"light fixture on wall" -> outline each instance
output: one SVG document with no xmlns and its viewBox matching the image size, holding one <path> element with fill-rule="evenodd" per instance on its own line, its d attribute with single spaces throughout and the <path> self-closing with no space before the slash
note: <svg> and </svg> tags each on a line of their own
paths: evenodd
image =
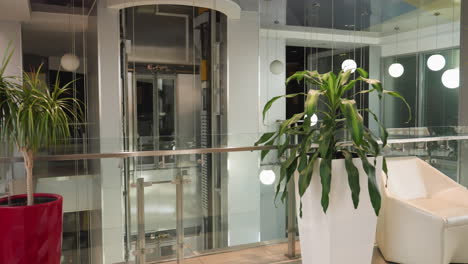
<svg viewBox="0 0 468 264">
<path fill-rule="evenodd" d="M 446 61 L 444 57 L 440 54 L 433 54 L 428 58 L 427 62 L 427 66 L 430 70 L 435 71 L 439 71 L 445 67 L 446 63 Z M 440 12 L 435 12 L 434 15 L 436 19 L 436 34 L 435 41 L 436 51 L 438 47 L 438 17 L 440 16 Z"/>
<path fill-rule="evenodd" d="M 278 75 L 284 72 L 284 67 L 285 67 L 283 62 L 279 60 L 275 60 L 270 63 L 270 72 L 276 75 Z"/>
<path fill-rule="evenodd" d="M 390 65 L 388 69 L 388 72 L 390 76 L 394 78 L 398 78 L 402 76 L 404 73 L 404 69 L 403 65 L 397 62 L 395 58 L 395 62 Z M 395 46 L 396 46 L 395 51 L 396 53 L 398 50 L 398 32 L 400 28 L 399 27 L 395 27 L 394 29 L 396 32 L 395 39 L 396 37 Z"/>
<path fill-rule="evenodd" d="M 274 171 L 272 170 L 263 170 L 260 172 L 259 179 L 260 177 L 260 182 L 265 185 L 271 185 L 275 182 L 276 178 L 276 175 Z"/>
<path fill-rule="evenodd" d="M 442 76 L 442 82 L 445 87 L 450 89 L 454 89 L 459 87 L 460 83 L 460 75 L 459 68 L 453 68 L 455 69 L 450 69 L 444 72 Z"/>
<path fill-rule="evenodd" d="M 357 68 L 357 63 L 352 59 L 347 59 L 342 63 L 341 67 L 344 72 L 349 71 L 351 71 L 351 73 L 354 73 Z"/>
</svg>

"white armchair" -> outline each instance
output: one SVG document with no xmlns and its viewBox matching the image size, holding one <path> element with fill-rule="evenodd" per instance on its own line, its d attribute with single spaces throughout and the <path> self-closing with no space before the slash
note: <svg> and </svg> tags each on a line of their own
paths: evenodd
<svg viewBox="0 0 468 264">
<path fill-rule="evenodd" d="M 377 232 L 377 243 L 384 258 L 388 261 L 405 264 L 433 264 L 468 263 L 468 192 L 466 188 L 458 184 L 425 162 L 415 157 L 407 157 L 387 159 L 389 173 L 387 189 L 385 188 L 386 178 L 384 174 L 382 189 L 382 209 L 378 219 Z"/>
</svg>

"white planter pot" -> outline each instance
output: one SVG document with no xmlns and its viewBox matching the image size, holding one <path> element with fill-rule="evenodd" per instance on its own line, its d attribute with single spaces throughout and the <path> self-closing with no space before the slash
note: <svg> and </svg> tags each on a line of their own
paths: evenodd
<svg viewBox="0 0 468 264">
<path fill-rule="evenodd" d="M 354 209 L 344 159 L 332 160 L 332 175 L 329 207 L 325 215 L 321 205 L 321 196 L 322 190 L 319 172 L 319 162 L 315 163 L 311 184 L 302 198 L 302 209 L 303 215 L 301 219 L 299 214 L 300 198 L 296 190 L 296 201 L 302 259 L 302 264 L 371 264 L 375 239 L 377 218 L 369 198 L 367 176 L 362 167 L 361 159 L 352 159 L 360 174 L 360 185 L 361 189 L 358 209 Z M 382 157 L 377 157 L 376 179 L 381 179 L 382 167 Z M 296 173 L 295 178 L 296 189 L 297 191 L 298 173 Z M 374 158 L 369 159 L 373 165 Z"/>
</svg>

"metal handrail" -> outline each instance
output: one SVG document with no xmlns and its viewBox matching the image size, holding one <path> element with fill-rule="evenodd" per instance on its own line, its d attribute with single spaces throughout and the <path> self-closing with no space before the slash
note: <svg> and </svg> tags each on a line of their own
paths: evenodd
<svg viewBox="0 0 468 264">
<path fill-rule="evenodd" d="M 86 160 L 106 158 L 119 158 L 142 157 L 169 156 L 183 155 L 204 154 L 218 153 L 237 152 L 267 150 L 273 150 L 278 148 L 275 146 L 246 146 L 242 147 L 229 147 L 207 148 L 173 150 L 138 151 L 128 152 L 95 153 L 66 154 L 56 155 L 42 155 L 34 157 L 36 160 L 45 161 L 61 161 L 82 160 Z M 399 144 L 425 142 L 443 141 L 456 140 L 468 140 L 468 136 L 464 135 L 465 136 L 449 136 L 429 137 L 413 138 L 391 139 L 388 140 L 388 144 Z M 23 157 L 0 157 L 0 163 L 11 162 L 19 162 L 23 161 Z M 349 142 L 342 142 L 337 144 L 345 145 L 352 144 Z M 311 148 L 317 148 L 318 144 L 313 144 Z M 293 147 L 294 145 L 289 146 Z"/>
</svg>

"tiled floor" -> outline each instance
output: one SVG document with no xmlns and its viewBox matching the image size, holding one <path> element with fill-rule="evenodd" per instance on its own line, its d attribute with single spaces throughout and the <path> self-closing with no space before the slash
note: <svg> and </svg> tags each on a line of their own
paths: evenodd
<svg viewBox="0 0 468 264">
<path fill-rule="evenodd" d="M 283 243 L 279 244 L 258 247 L 223 253 L 202 256 L 184 260 L 184 264 L 283 264 L 290 263 L 299 264 L 301 263 L 300 259 L 290 260 L 284 255 L 287 250 L 287 244 Z M 377 248 L 375 249 L 372 264 L 387 264 L 382 258 Z M 299 243 L 297 243 L 297 254 L 300 254 Z M 168 264 L 174 264 L 177 262 L 165 262 Z"/>
</svg>

